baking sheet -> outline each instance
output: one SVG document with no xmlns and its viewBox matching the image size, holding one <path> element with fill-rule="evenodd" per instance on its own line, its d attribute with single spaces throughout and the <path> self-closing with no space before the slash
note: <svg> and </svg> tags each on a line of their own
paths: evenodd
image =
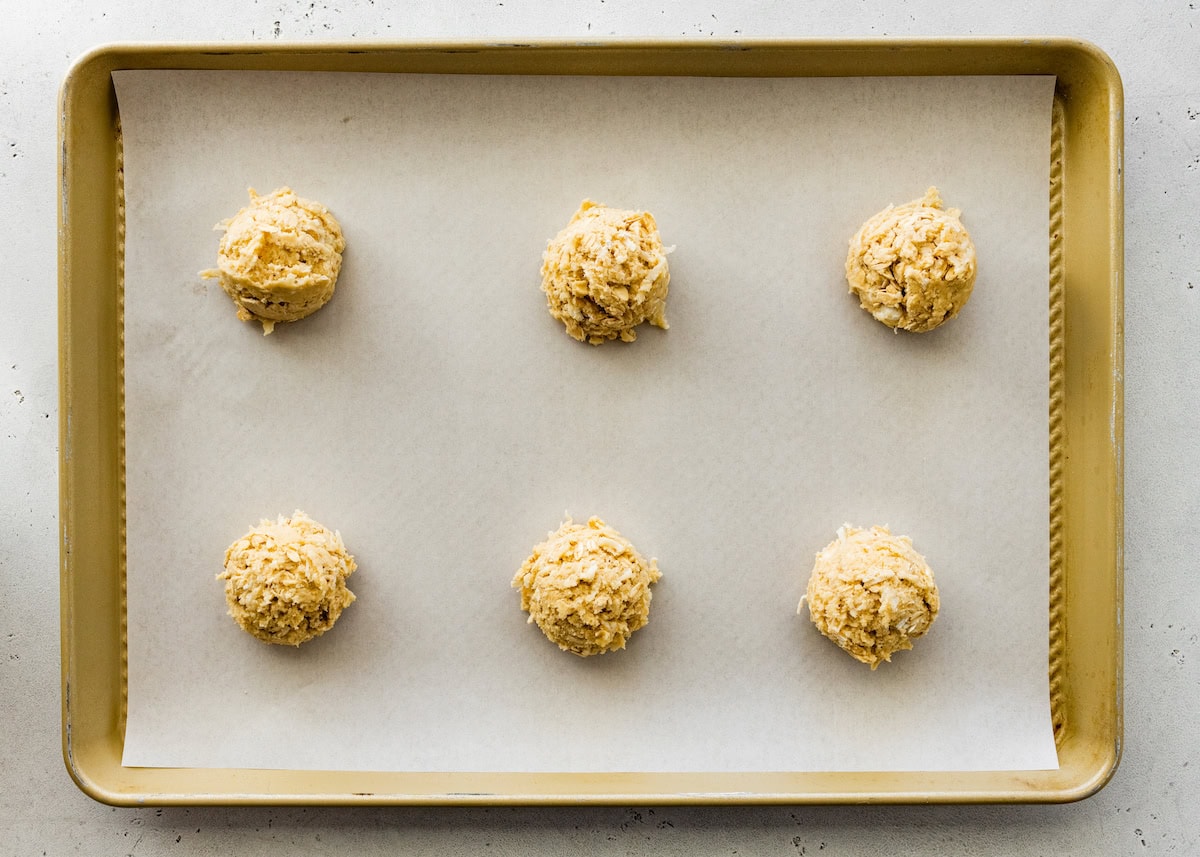
<svg viewBox="0 0 1200 857">
<path fill-rule="evenodd" d="M 129 688 L 125 765 L 365 770 L 528 771 L 1007 770 L 1055 768 L 1047 689 L 1047 190 L 1051 78 L 784 80 L 394 76 L 150 71 L 115 74 L 124 132 L 127 209 L 126 342 Z M 575 344 L 547 314 L 536 282 L 540 250 L 584 197 L 652 210 L 673 253 L 669 332 L 647 329 L 632 346 Z M 620 655 L 582 660 L 560 653 L 522 620 L 510 575 L 563 513 L 603 515 L 663 568 L 650 623 Z M 213 225 L 242 206 L 247 184 L 266 192 L 283 183 L 330 206 L 350 242 L 337 297 L 319 315 L 267 337 L 237 320 L 219 286 L 196 276 L 215 256 Z M 944 611 L 929 636 L 874 673 L 846 657 L 794 613 L 813 556 L 842 522 L 887 523 L 911 536 L 937 572 Z M 980 278 L 968 310 L 944 329 L 923 337 L 897 336 L 869 319 L 843 291 L 845 239 L 878 207 L 915 198 L 932 182 L 964 213 L 980 252 Z M 360 563 L 350 587 L 360 596 L 332 633 L 295 651 L 262 646 L 228 620 L 216 575 L 224 548 L 258 518 L 297 508 L 340 530 Z"/>
</svg>

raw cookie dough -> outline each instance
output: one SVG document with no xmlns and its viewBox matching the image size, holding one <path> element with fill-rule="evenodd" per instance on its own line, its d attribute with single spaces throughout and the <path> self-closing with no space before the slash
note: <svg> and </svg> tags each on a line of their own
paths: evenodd
<svg viewBox="0 0 1200 857">
<path fill-rule="evenodd" d="M 615 209 L 585 199 L 566 227 L 547 245 L 541 270 L 542 284 L 550 313 L 565 325 L 568 335 L 596 346 L 614 338 L 630 343 L 636 339 L 635 328 L 645 320 L 665 330 L 668 326 L 664 313 L 669 281 L 667 254 L 671 248 L 664 248 L 654 219 L 649 212 Z"/>
<path fill-rule="evenodd" d="M 976 253 L 971 238 L 961 222 L 959 209 L 945 209 L 936 187 L 930 187 L 923 198 L 897 207 L 890 206 L 869 219 L 850 241 L 845 267 L 849 290 L 858 296 L 861 306 L 890 328 L 926 333 L 958 314 L 970 297 L 976 278 Z"/>
<path fill-rule="evenodd" d="M 872 527 L 868 530 L 856 529 L 847 524 L 838 530 L 837 538 L 817 554 L 813 570 L 797 611 L 801 612 L 807 600 L 812 621 L 821 632 L 853 657 L 875 669 L 895 652 L 912 648 L 912 642 L 927 632 L 938 614 L 939 595 L 932 571 L 906 536 L 893 536 L 886 527 Z"/>
<path fill-rule="evenodd" d="M 275 522 L 265 519 L 229 547 L 225 556 L 225 569 L 216 577 L 225 581 L 225 592 L 230 614 L 244 630 L 266 643 L 297 646 L 329 630 L 356 596 L 346 588 L 345 579 L 357 569 L 354 559 L 346 550 L 339 533 L 330 531 L 297 510 L 289 519 L 280 515 Z"/>
<path fill-rule="evenodd" d="M 215 228 L 225 230 L 218 249 L 218 268 L 200 272 L 203 277 L 218 278 L 223 289 L 235 302 L 239 319 L 261 321 L 265 334 L 270 334 L 277 322 L 296 321 L 314 313 L 328 302 L 333 295 L 340 270 L 345 243 L 340 226 L 331 213 L 319 203 L 299 198 L 286 186 L 261 197 L 251 188 L 249 205 Z"/>
<path fill-rule="evenodd" d="M 629 636 L 647 623 L 651 598 L 650 585 L 662 577 L 654 559 L 644 560 L 631 543 L 597 517 L 591 517 L 585 525 L 573 523 L 569 518 L 542 543 L 538 544 L 512 580 L 512 586 L 521 590 L 521 606 L 549 639 L 562 649 L 580 656 L 588 656 L 623 649 Z"/>
</svg>

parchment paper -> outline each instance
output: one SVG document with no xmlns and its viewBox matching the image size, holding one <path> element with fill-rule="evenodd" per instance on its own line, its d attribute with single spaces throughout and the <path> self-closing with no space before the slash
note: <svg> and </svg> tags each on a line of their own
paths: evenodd
<svg viewBox="0 0 1200 857">
<path fill-rule="evenodd" d="M 125 765 L 363 770 L 666 771 L 1039 769 L 1056 767 L 1048 705 L 1047 200 L 1052 79 L 617 79 L 147 71 L 117 74 L 127 187 L 126 355 L 129 675 Z M 634 345 L 575 343 L 546 312 L 538 277 L 541 251 L 584 198 L 653 211 L 672 253 L 668 332 L 645 327 Z M 559 651 L 526 622 L 510 577 L 562 515 L 605 517 L 662 567 L 649 623 L 621 653 L 583 660 Z M 843 523 L 891 525 L 929 558 L 942 592 L 942 614 L 928 636 L 874 673 L 840 651 L 795 612 L 815 555 Z M 336 298 L 314 317 L 264 337 L 199 270 L 215 265 L 216 224 L 245 204 L 248 185 L 265 193 L 284 184 L 331 207 L 349 243 Z M 919 197 L 933 183 L 962 215 L 978 246 L 980 279 L 963 315 L 930 335 L 895 335 L 856 306 L 842 275 L 848 237 L 879 208 Z M 360 567 L 349 583 L 359 598 L 329 634 L 298 649 L 264 646 L 228 619 L 218 574 L 225 548 L 261 518 L 299 509 L 341 532 Z"/>
</svg>

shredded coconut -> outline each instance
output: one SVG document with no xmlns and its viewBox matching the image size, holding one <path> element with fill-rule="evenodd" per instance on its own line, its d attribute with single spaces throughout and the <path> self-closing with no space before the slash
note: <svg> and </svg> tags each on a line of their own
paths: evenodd
<svg viewBox="0 0 1200 857">
<path fill-rule="evenodd" d="M 631 343 L 637 338 L 635 328 L 645 321 L 666 330 L 665 305 L 670 280 L 667 259 L 668 248 L 664 248 L 654 219 L 649 212 L 615 209 L 586 199 L 566 227 L 549 243 L 543 256 L 542 283 L 550 313 L 565 325 L 568 335 L 596 346 L 614 338 Z"/>
<path fill-rule="evenodd" d="M 280 515 L 275 522 L 265 519 L 229 547 L 225 555 L 225 568 L 216 578 L 224 581 L 229 613 L 243 629 L 264 642 L 296 646 L 328 631 L 356 597 L 346 588 L 345 579 L 357 569 L 354 559 L 346 550 L 339 533 L 330 531 L 298 510 L 289 518 Z"/>
<path fill-rule="evenodd" d="M 916 552 L 908 536 L 893 536 L 887 527 L 872 527 L 868 530 L 857 529 L 847 524 L 838 530 L 837 538 L 817 554 L 805 595 L 797 609 L 798 614 L 807 600 L 812 621 L 823 634 L 856 659 L 875 669 L 899 650 L 912 649 L 912 641 L 924 635 L 937 617 L 940 605 L 938 590 L 931 570 L 922 556 Z"/>
<path fill-rule="evenodd" d="M 512 587 L 521 589 L 521 606 L 547 637 L 562 649 L 580 656 L 588 656 L 623 649 L 630 635 L 647 623 L 651 599 L 650 585 L 662 577 L 653 558 L 647 563 L 628 540 L 598 518 L 592 516 L 585 525 L 573 523 L 569 518 L 542 543 L 538 544 L 513 578 Z"/>
<path fill-rule="evenodd" d="M 214 227 L 224 232 L 218 248 L 218 268 L 201 271 L 201 276 L 219 279 L 221 286 L 236 304 L 238 317 L 244 321 L 255 320 L 262 323 L 265 335 L 271 333 L 276 322 L 296 321 L 313 313 L 326 304 L 333 295 L 340 270 L 345 243 L 339 223 L 323 205 L 298 197 L 285 186 L 266 196 L 259 196 L 251 187 L 249 194 L 251 203 L 230 219 Z"/>
<path fill-rule="evenodd" d="M 943 204 L 936 187 L 930 187 L 922 198 L 897 207 L 890 206 L 869 219 L 850 241 L 845 268 L 850 291 L 858 296 L 861 306 L 881 322 L 897 330 L 926 333 L 958 314 L 971 296 L 976 277 L 976 253 L 972 240 L 961 222 L 959 209 L 943 210 Z"/>
</svg>

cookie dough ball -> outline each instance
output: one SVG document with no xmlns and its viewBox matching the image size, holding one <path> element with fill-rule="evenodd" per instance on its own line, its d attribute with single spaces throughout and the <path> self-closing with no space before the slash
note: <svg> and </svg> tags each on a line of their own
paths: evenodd
<svg viewBox="0 0 1200 857">
<path fill-rule="evenodd" d="M 653 558 L 648 563 L 625 538 L 598 518 L 592 516 L 585 525 L 575 524 L 569 519 L 543 543 L 537 545 L 514 577 L 512 587 L 521 589 L 521 606 L 547 637 L 563 650 L 585 657 L 625 648 L 628 637 L 647 623 L 651 598 L 650 585 L 662 577 Z"/>
<path fill-rule="evenodd" d="M 597 345 L 616 338 L 628 343 L 636 340 L 636 327 L 646 321 L 665 330 L 668 326 L 664 313 L 669 281 L 667 255 L 653 217 L 649 212 L 615 209 L 585 199 L 566 227 L 547 245 L 541 270 L 543 288 L 551 315 L 563 323 L 571 337 Z"/>
<path fill-rule="evenodd" d="M 859 298 L 861 306 L 881 322 L 897 330 L 924 332 L 932 330 L 959 313 L 971 295 L 976 277 L 976 253 L 971 238 L 961 222 L 959 209 L 945 209 L 936 187 L 930 187 L 923 198 L 897 207 L 890 206 L 867 221 L 850 241 L 845 267 L 849 290 Z"/>
<path fill-rule="evenodd" d="M 939 611 L 939 595 L 932 571 L 906 536 L 893 536 L 886 527 L 873 527 L 867 530 L 856 529 L 847 524 L 838 530 L 837 538 L 818 553 L 799 612 L 807 600 L 812 621 L 821 632 L 853 657 L 875 669 L 895 652 L 912 648 L 912 641 L 922 636 L 929 630 Z"/>
<path fill-rule="evenodd" d="M 357 569 L 354 559 L 346 550 L 339 533 L 330 531 L 297 510 L 290 518 L 279 516 L 275 522 L 265 519 L 229 547 L 225 556 L 225 569 L 216 577 L 224 581 L 229 613 L 244 630 L 266 643 L 297 646 L 328 631 L 356 597 L 346 588 L 345 579 Z"/>
<path fill-rule="evenodd" d="M 261 322 L 265 334 L 271 333 L 276 323 L 296 321 L 314 313 L 332 298 L 340 270 L 345 243 L 340 226 L 331 213 L 321 204 L 297 197 L 290 188 L 283 187 L 266 196 L 258 196 L 253 189 L 249 189 L 250 203 L 229 220 L 217 225 L 225 231 L 219 245 L 217 269 L 202 272 L 202 276 L 218 278 L 223 289 L 235 302 L 240 320 Z"/>
</svg>

